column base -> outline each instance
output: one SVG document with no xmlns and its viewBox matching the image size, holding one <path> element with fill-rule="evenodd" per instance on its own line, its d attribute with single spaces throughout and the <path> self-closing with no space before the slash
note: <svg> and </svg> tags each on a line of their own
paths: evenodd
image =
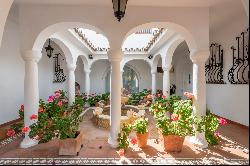
<svg viewBox="0 0 250 166">
<path fill-rule="evenodd" d="M 113 138 L 109 137 L 108 140 L 108 144 L 113 148 L 118 148 L 119 146 L 117 139 L 116 141 L 115 141 L 111 139 Z"/>
<path fill-rule="evenodd" d="M 38 140 L 34 140 L 29 138 L 24 138 L 20 145 L 20 148 L 27 148 L 37 145 L 39 141 Z"/>
<path fill-rule="evenodd" d="M 207 148 L 208 148 L 208 144 L 205 137 L 205 133 L 196 133 L 196 135 L 191 137 L 189 141 L 191 141 L 189 142 L 199 147 L 204 149 Z"/>
</svg>

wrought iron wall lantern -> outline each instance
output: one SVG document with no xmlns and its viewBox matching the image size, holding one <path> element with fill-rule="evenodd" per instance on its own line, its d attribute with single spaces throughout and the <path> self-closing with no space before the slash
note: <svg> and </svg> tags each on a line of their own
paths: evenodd
<svg viewBox="0 0 250 166">
<path fill-rule="evenodd" d="M 49 44 L 46 48 L 45 46 L 46 53 L 47 51 L 47 55 L 50 59 L 51 58 L 53 53 L 54 49 L 50 44 L 51 40 L 49 38 Z"/>
<path fill-rule="evenodd" d="M 153 57 L 154 56 L 150 54 L 148 57 L 148 59 L 152 59 Z"/>
<path fill-rule="evenodd" d="M 212 43 L 210 46 L 210 56 L 205 66 L 206 82 L 206 83 L 211 84 L 223 84 L 225 83 L 223 79 L 223 50 L 220 45 L 216 43 Z"/>
<path fill-rule="evenodd" d="M 233 56 L 233 65 L 230 69 L 228 73 L 228 79 L 231 84 L 249 84 L 249 27 L 245 32 L 241 32 L 241 35 L 237 37 L 236 36 L 237 45 L 236 49 L 234 46 L 231 47 Z"/>
<path fill-rule="evenodd" d="M 89 54 L 88 57 L 89 59 L 93 59 L 93 55 L 91 54 Z"/>
<path fill-rule="evenodd" d="M 127 3 L 128 0 L 112 0 L 114 12 L 115 17 L 117 18 L 120 23 L 121 18 L 122 18 L 124 17 Z"/>
</svg>

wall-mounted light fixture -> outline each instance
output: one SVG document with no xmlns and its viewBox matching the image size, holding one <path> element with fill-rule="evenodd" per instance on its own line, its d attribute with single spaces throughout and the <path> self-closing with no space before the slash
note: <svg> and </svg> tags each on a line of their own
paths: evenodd
<svg viewBox="0 0 250 166">
<path fill-rule="evenodd" d="M 118 19 L 119 23 L 121 19 L 122 18 L 124 17 L 127 3 L 128 0 L 112 0 L 114 13 L 115 17 Z"/>
<path fill-rule="evenodd" d="M 150 54 L 148 57 L 150 59 L 154 58 L 152 57 L 154 56 Z"/>
<path fill-rule="evenodd" d="M 51 47 L 50 42 L 51 41 L 49 38 L 49 44 L 46 48 L 45 46 L 46 53 L 47 51 L 47 55 L 50 59 L 53 53 L 54 49 L 55 48 Z"/>
<path fill-rule="evenodd" d="M 89 54 L 88 57 L 89 59 L 93 59 L 93 55 Z"/>
</svg>

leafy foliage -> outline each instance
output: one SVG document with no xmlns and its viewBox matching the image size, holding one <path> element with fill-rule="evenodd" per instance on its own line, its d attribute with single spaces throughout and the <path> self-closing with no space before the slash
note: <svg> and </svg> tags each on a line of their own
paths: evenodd
<svg viewBox="0 0 250 166">
<path fill-rule="evenodd" d="M 101 94 L 99 95 L 93 94 L 90 96 L 89 97 L 87 100 L 87 101 L 90 105 L 91 106 L 95 106 L 96 103 L 100 101 L 103 101 L 107 103 L 109 99 L 110 93 L 103 93 L 105 94 Z"/>
<path fill-rule="evenodd" d="M 127 149 L 129 145 L 129 141 L 128 140 L 129 135 L 133 129 L 133 126 L 129 124 L 130 125 L 124 125 L 121 130 L 121 131 L 118 135 L 118 140 L 117 138 L 119 145 L 120 148 L 125 150 Z"/>
<path fill-rule="evenodd" d="M 196 124 L 198 133 L 199 132 L 205 132 L 205 136 L 207 141 L 210 145 L 217 145 L 219 141 L 219 137 L 216 134 L 216 132 L 219 126 L 219 121 L 217 117 L 213 114 L 212 114 L 210 110 L 207 110 L 206 115 L 196 119 Z"/>
<path fill-rule="evenodd" d="M 194 120 L 192 114 L 192 101 L 190 100 L 179 100 L 179 98 L 175 96 L 171 96 L 173 97 L 165 100 L 164 101 L 167 103 L 161 102 L 163 101 L 162 99 L 160 103 L 156 102 L 153 106 L 152 104 L 151 110 L 153 113 L 156 120 L 157 121 L 156 126 L 162 130 L 163 135 L 176 135 L 183 136 L 192 135 L 194 132 L 192 124 L 193 124 Z M 166 112 L 169 112 L 170 117 L 166 115 Z M 161 105 L 164 104 L 164 106 Z"/>
<path fill-rule="evenodd" d="M 144 89 L 144 90 L 140 92 L 132 93 L 130 97 L 129 96 L 128 104 L 131 105 L 138 105 L 141 100 L 146 99 L 147 96 L 151 94 L 151 90 Z"/>
<path fill-rule="evenodd" d="M 140 118 L 136 120 L 133 125 L 133 128 L 137 133 L 142 134 L 146 133 L 147 132 L 148 120 L 147 118 Z"/>
<path fill-rule="evenodd" d="M 75 102 L 72 106 L 68 106 L 67 98 L 64 91 L 60 91 L 56 93 L 60 93 L 61 94 L 56 97 L 51 97 L 50 95 L 51 100 L 47 103 L 41 100 L 39 106 L 43 111 L 39 112 L 38 117 L 38 121 L 30 126 L 31 132 L 30 130 L 29 136 L 32 138 L 36 137 L 39 141 L 39 143 L 44 143 L 49 141 L 54 138 L 58 138 L 62 139 L 69 138 L 75 138 L 76 134 L 78 130 L 79 124 L 82 120 L 82 117 L 79 115 L 82 113 L 83 109 L 84 102 L 83 99 L 77 98 L 76 98 Z"/>
</svg>

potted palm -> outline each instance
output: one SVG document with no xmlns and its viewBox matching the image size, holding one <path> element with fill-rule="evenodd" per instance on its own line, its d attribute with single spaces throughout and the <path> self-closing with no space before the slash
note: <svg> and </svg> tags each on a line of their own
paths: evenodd
<svg viewBox="0 0 250 166">
<path fill-rule="evenodd" d="M 147 141 L 149 136 L 149 133 L 147 129 L 148 123 L 148 119 L 146 118 L 141 118 L 137 119 L 133 125 L 133 128 L 136 132 L 137 142 L 139 147 L 141 147 L 141 148 L 146 146 L 147 145 Z"/>
</svg>

